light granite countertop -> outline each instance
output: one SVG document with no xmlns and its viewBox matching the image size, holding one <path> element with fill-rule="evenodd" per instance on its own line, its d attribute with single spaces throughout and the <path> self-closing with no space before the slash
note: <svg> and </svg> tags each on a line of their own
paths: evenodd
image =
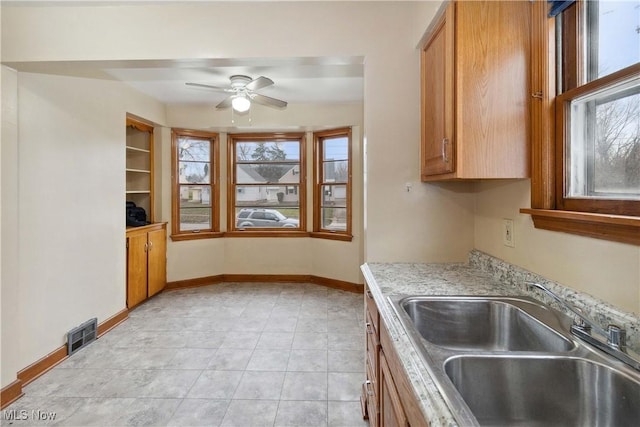
<svg viewBox="0 0 640 427">
<path fill-rule="evenodd" d="M 381 320 L 385 324 L 417 397 L 422 411 L 432 427 L 458 425 L 452 413 L 425 365 L 412 343 L 389 302 L 388 297 L 408 295 L 481 295 L 504 296 L 527 296 L 535 298 L 564 312 L 570 314 L 543 293 L 529 290 L 525 283 L 530 280 L 541 283 L 565 300 L 582 310 L 589 317 L 604 326 L 610 323 L 618 324 L 627 330 L 628 347 L 640 353 L 640 317 L 620 310 L 588 295 L 577 292 L 479 251 L 475 250 L 470 253 L 468 263 L 438 263 L 430 264 L 408 263 L 366 263 L 361 268 L 370 290 L 379 309 Z"/>
</svg>

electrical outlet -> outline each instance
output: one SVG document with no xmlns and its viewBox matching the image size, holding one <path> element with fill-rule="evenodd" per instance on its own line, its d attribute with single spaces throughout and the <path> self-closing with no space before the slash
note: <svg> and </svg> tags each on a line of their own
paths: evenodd
<svg viewBox="0 0 640 427">
<path fill-rule="evenodd" d="M 503 219 L 502 233 L 503 243 L 506 246 L 514 248 L 515 247 L 514 230 L 513 219 Z"/>
</svg>

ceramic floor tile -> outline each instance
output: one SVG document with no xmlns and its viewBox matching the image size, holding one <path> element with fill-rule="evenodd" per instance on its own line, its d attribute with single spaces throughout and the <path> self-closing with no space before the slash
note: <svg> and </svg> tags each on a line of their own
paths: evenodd
<svg viewBox="0 0 640 427">
<path fill-rule="evenodd" d="M 256 349 L 291 349 L 292 341 L 293 343 L 294 333 L 292 332 L 263 332 L 257 344 Z"/>
<path fill-rule="evenodd" d="M 327 334 L 310 332 L 296 332 L 293 341 L 291 349 L 313 349 L 326 350 L 328 345 L 328 341 Z"/>
<path fill-rule="evenodd" d="M 118 414 L 113 424 L 116 426 L 156 426 L 165 425 L 167 420 L 171 418 L 173 414 L 181 403 L 181 399 L 158 399 L 140 398 L 132 401 L 130 405 L 124 408 L 122 412 Z"/>
<path fill-rule="evenodd" d="M 279 402 L 276 400 L 233 400 L 229 405 L 221 426 L 228 427 L 268 427 L 273 426 Z"/>
<path fill-rule="evenodd" d="M 285 373 L 281 372 L 251 371 L 245 371 L 233 397 L 235 399 L 256 399 L 263 400 L 272 399 L 276 400 L 280 398 L 280 394 L 282 389 Z"/>
<path fill-rule="evenodd" d="M 287 372 L 282 390 L 281 400 L 327 400 L 327 374 L 323 372 Z"/>
<path fill-rule="evenodd" d="M 328 364 L 327 351 L 325 350 L 292 350 L 289 359 L 287 367 L 287 371 L 297 371 L 320 372 L 326 372 Z"/>
<path fill-rule="evenodd" d="M 189 392 L 187 396 L 189 398 L 218 399 L 231 399 L 233 396 L 243 375 L 243 371 L 222 371 L 205 370 L 201 374 Z"/>
<path fill-rule="evenodd" d="M 230 400 L 196 399 L 191 399 L 187 398 L 182 401 L 169 421 L 167 425 L 171 427 L 178 427 L 191 426 L 195 427 L 202 426 L 219 426 L 222 422 L 230 402 Z"/>
<path fill-rule="evenodd" d="M 88 346 L 67 359 L 60 365 L 25 387 L 26 396 L 6 409 L 56 412 L 56 419 L 47 421 L 13 420 L 13 425 L 118 426 L 133 425 L 224 426 L 366 426 L 360 415 L 359 395 L 363 379 L 364 339 L 364 309 L 362 296 L 311 284 L 227 283 L 218 285 L 162 293 L 130 311 L 128 319 Z"/>
<path fill-rule="evenodd" d="M 249 349 L 254 349 L 260 338 L 261 334 L 260 332 L 239 332 L 229 331 L 219 347 L 222 348 Z"/>
<path fill-rule="evenodd" d="M 333 372 L 364 372 L 365 366 L 363 351 L 347 350 L 349 351 L 339 350 L 328 350 L 328 371 Z"/>
<path fill-rule="evenodd" d="M 328 350 L 359 350 L 364 352 L 365 348 L 365 335 L 358 333 L 350 333 L 346 334 L 340 333 L 331 333 L 331 331 L 328 335 Z"/>
<path fill-rule="evenodd" d="M 300 426 L 311 427 L 315 426 L 320 427 L 327 426 L 327 403 L 324 401 L 281 401 L 279 405 L 274 425 L 277 427 L 285 427 Z"/>
<path fill-rule="evenodd" d="M 336 401 L 344 401 L 359 400 L 363 382 L 365 378 L 364 373 L 336 373 L 330 372 L 328 375 L 328 399 Z"/>
<path fill-rule="evenodd" d="M 251 349 L 219 348 L 215 355 L 210 361 L 206 369 L 219 370 L 244 370 L 246 367 L 253 353 L 253 349 Z"/>
<path fill-rule="evenodd" d="M 368 427 L 369 425 L 368 421 L 363 420 L 359 401 L 328 401 L 328 425 L 331 427 Z"/>
<path fill-rule="evenodd" d="M 264 349 L 266 350 L 256 349 L 253 353 L 246 368 L 247 371 L 286 371 L 290 356 L 290 350 L 276 350 Z"/>
</svg>

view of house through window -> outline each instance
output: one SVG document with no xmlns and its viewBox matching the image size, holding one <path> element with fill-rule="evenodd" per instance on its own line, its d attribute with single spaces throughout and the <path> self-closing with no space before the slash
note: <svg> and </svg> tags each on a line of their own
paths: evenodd
<svg viewBox="0 0 640 427">
<path fill-rule="evenodd" d="M 585 1 L 572 6 L 578 10 L 564 12 L 573 14 L 577 22 L 583 24 L 569 25 L 566 18 L 562 22 L 563 28 L 557 33 L 564 39 L 562 45 L 564 49 L 559 67 L 563 74 L 574 74 L 576 83 L 564 79 L 560 97 L 558 129 L 565 129 L 564 161 L 558 165 L 564 168 L 564 188 L 561 203 L 573 203 L 569 199 L 574 199 L 576 204 L 571 206 L 576 210 L 593 210 L 593 203 L 584 208 L 580 207 L 581 199 L 592 200 L 640 200 L 640 68 L 640 1 L 602 1 Z M 604 212 L 634 214 L 630 211 L 612 212 L 605 208 L 597 210 Z"/>
<path fill-rule="evenodd" d="M 218 207 L 216 201 L 216 187 L 214 155 L 215 134 L 189 131 L 173 130 L 175 183 L 173 226 L 172 234 L 190 233 L 216 230 L 217 224 L 215 211 Z"/>
<path fill-rule="evenodd" d="M 230 216 L 229 230 L 236 229 L 246 230 L 257 229 L 302 230 L 304 221 L 304 205 L 303 134 L 266 135 L 260 134 L 248 134 L 246 135 L 230 135 L 230 150 L 232 157 L 232 166 L 233 177 L 229 187 L 233 212 Z"/>
<path fill-rule="evenodd" d="M 350 232 L 350 129 L 342 129 L 324 132 L 315 133 L 317 159 L 316 164 L 316 175 L 317 179 L 315 191 L 315 200 L 317 208 L 315 213 L 316 217 L 314 227 L 315 231 Z"/>
</svg>

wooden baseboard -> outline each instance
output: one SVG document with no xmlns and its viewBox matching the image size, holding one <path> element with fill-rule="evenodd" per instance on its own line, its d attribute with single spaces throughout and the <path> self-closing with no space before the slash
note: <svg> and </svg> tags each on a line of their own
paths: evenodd
<svg viewBox="0 0 640 427">
<path fill-rule="evenodd" d="M 42 358 L 23 369 L 17 373 L 18 380 L 22 381 L 24 387 L 34 380 L 54 367 L 67 358 L 67 346 L 63 345 Z"/>
<path fill-rule="evenodd" d="M 16 380 L 0 390 L 0 409 L 4 409 L 4 408 L 18 399 L 24 395 L 22 391 L 22 380 Z"/>
<path fill-rule="evenodd" d="M 364 285 L 340 280 L 311 275 L 288 275 L 276 274 L 272 275 L 266 274 L 224 274 L 222 275 L 212 276 L 168 282 L 165 291 L 187 288 L 205 286 L 214 284 L 234 282 L 256 282 L 279 283 L 285 282 L 294 283 L 311 283 L 336 289 L 357 293 L 364 293 Z"/>
<path fill-rule="evenodd" d="M 17 380 L 7 386 L 0 391 L 2 408 L 8 405 L 22 396 L 22 388 L 42 375 L 66 359 L 68 351 L 67 346 L 63 345 L 17 373 Z M 128 318 L 128 310 L 124 309 L 109 318 L 98 324 L 98 337 L 102 336 L 119 324 Z"/>
<path fill-rule="evenodd" d="M 128 309 L 125 308 L 119 312 L 102 322 L 98 325 L 98 337 L 100 337 L 124 321 L 128 318 Z"/>
<path fill-rule="evenodd" d="M 179 280 L 180 281 L 167 282 L 166 286 L 164 290 L 167 291 L 194 287 L 198 287 L 215 284 L 224 283 L 224 275 L 217 275 L 215 276 L 210 276 L 191 279 Z"/>
</svg>

